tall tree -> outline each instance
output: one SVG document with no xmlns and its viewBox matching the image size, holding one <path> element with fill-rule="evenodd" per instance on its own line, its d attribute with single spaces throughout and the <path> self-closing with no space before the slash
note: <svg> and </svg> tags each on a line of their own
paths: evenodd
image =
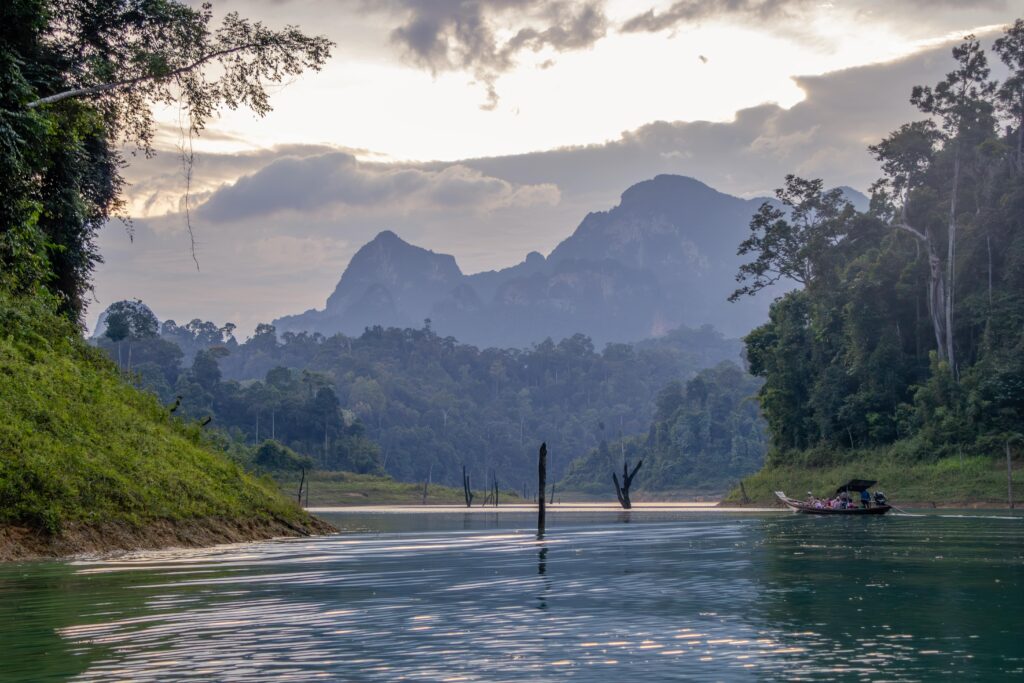
<svg viewBox="0 0 1024 683">
<path fill-rule="evenodd" d="M 789 174 L 785 179 L 785 186 L 775 191 L 782 208 L 765 201 L 750 222 L 751 235 L 739 245 L 738 255 L 754 254 L 753 262 L 741 265 L 735 280 L 742 285 L 728 299 L 734 302 L 745 295 L 752 295 L 781 280 L 792 280 L 809 288 L 826 267 L 824 260 L 828 255 L 828 249 L 842 238 L 854 211 L 839 189 L 825 191 L 821 179 L 808 180 Z"/>
<path fill-rule="evenodd" d="M 934 232 L 929 221 L 923 219 L 920 227 L 912 216 L 910 201 L 912 194 L 925 183 L 925 174 L 932 164 L 941 135 L 932 121 L 927 120 L 905 124 L 878 144 L 868 148 L 880 163 L 885 176 L 872 186 L 872 209 L 875 214 L 892 225 L 912 235 L 925 245 L 929 266 L 929 276 L 927 304 L 940 360 L 948 361 L 950 357 L 949 340 L 947 331 L 946 282 Z"/>
<path fill-rule="evenodd" d="M 923 112 L 938 117 L 950 143 L 953 147 L 953 169 L 949 201 L 946 268 L 945 324 L 946 350 L 949 363 L 956 376 L 957 370 L 954 337 L 954 323 L 955 275 L 957 228 L 957 208 L 961 171 L 963 139 L 966 132 L 991 118 L 993 107 L 992 98 L 996 90 L 996 82 L 988 80 L 990 73 L 985 52 L 973 35 L 967 35 L 964 42 L 952 50 L 958 67 L 933 88 L 928 86 L 914 86 L 910 101 Z"/>
<path fill-rule="evenodd" d="M 999 88 L 997 95 L 1001 110 L 1016 125 L 1016 152 L 1015 161 L 1017 172 L 1024 170 L 1024 20 L 1017 19 L 994 44 L 994 50 L 1011 72 Z"/>
</svg>

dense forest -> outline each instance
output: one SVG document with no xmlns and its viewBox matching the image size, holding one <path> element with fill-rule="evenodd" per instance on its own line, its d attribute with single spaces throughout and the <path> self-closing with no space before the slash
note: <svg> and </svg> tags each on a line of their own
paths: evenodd
<svg viewBox="0 0 1024 683">
<path fill-rule="evenodd" d="M 608 494 L 611 474 L 628 462 L 632 465 L 643 461 L 634 486 L 640 491 L 691 494 L 697 492 L 719 493 L 762 466 L 767 445 L 766 429 L 755 397 L 762 382 L 728 360 L 714 367 L 703 370 L 687 382 L 672 381 L 657 394 L 654 418 L 647 434 L 619 439 L 609 444 L 605 439 L 585 456 L 574 460 L 559 487 L 595 494 Z"/>
<path fill-rule="evenodd" d="M 243 344 L 234 339 L 231 327 L 196 321 L 180 326 L 171 320 L 158 327 L 156 315 L 138 301 L 114 303 L 103 315 L 104 333 L 95 339 L 136 383 L 170 403 L 180 396 L 180 415 L 192 420 L 207 419 L 241 443 L 255 444 L 270 437 L 309 457 L 321 468 L 370 473 L 386 472 L 400 479 L 460 483 L 463 463 L 480 483 L 495 475 L 517 488 L 531 483 L 537 441 L 548 441 L 553 473 L 562 474 L 571 460 L 591 450 L 607 436 L 646 433 L 658 391 L 673 379 L 687 380 L 700 370 L 727 359 L 738 360 L 740 345 L 709 328 L 677 330 L 661 339 L 634 344 L 609 344 L 599 353 L 588 338 L 580 334 L 556 343 L 549 340 L 526 349 L 477 348 L 433 333 L 428 320 L 422 329 L 371 328 L 358 337 L 285 333 L 279 337 L 271 326 L 263 325 Z"/>
<path fill-rule="evenodd" d="M 114 303 L 103 315 L 104 332 L 94 340 L 136 383 L 171 404 L 181 397 L 178 414 L 193 421 L 211 418 L 212 426 L 228 433 L 237 443 L 254 445 L 271 438 L 312 459 L 320 469 L 389 474 L 405 481 L 431 478 L 438 483 L 460 483 L 463 463 L 477 482 L 496 476 L 518 489 L 532 483 L 536 443 L 547 440 L 553 475 L 565 472 L 571 460 L 588 452 L 606 439 L 645 433 L 655 412 L 655 399 L 668 382 L 689 380 L 702 369 L 739 358 L 740 342 L 726 339 L 710 328 L 676 330 L 664 337 L 635 344 L 609 344 L 599 353 L 583 334 L 554 343 L 551 339 L 527 349 L 480 349 L 434 333 L 428 320 L 421 329 L 371 327 L 359 336 L 277 333 L 271 325 L 261 325 L 245 343 L 237 343 L 231 327 L 195 320 L 182 326 L 171 320 L 161 324 L 141 301 Z M 764 449 L 753 455 L 756 469 Z M 744 399 L 754 393 L 748 382 Z"/>
<path fill-rule="evenodd" d="M 954 70 L 938 85 L 914 87 L 910 100 L 926 117 L 902 126 L 870 149 L 885 174 L 872 188 L 871 208 L 859 214 L 836 192 L 824 191 L 822 182 L 789 176 L 777 195 L 783 207 L 764 205 L 751 223 L 751 234 L 739 250 L 753 259 L 740 270 L 735 298 L 754 294 L 779 278 L 795 280 L 803 286 L 773 302 L 769 321 L 745 337 L 750 370 L 766 380 L 759 394 L 771 437 L 770 465 L 836 464 L 859 450 L 887 447 L 895 457 L 932 460 L 952 454 L 999 454 L 1007 438 L 1024 430 L 1024 61 L 1024 22 L 1019 20 L 994 43 L 995 54 L 1010 71 L 1001 85 L 990 79 L 989 56 L 972 36 L 953 50 Z"/>
</svg>

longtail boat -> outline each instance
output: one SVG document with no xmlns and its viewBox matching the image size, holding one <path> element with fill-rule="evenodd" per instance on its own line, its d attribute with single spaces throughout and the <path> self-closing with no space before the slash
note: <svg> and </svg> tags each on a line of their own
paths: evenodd
<svg viewBox="0 0 1024 683">
<path fill-rule="evenodd" d="M 820 515 L 883 515 L 892 509 L 885 498 L 884 494 L 878 493 L 869 501 L 867 507 L 863 506 L 857 501 L 852 499 L 848 507 L 827 507 L 823 501 L 802 501 L 788 497 L 783 491 L 774 491 L 776 497 L 784 504 L 795 512 L 800 513 Z M 835 496 L 839 497 L 843 494 L 858 493 L 866 491 L 878 482 L 871 480 L 854 479 L 836 489 Z"/>
</svg>

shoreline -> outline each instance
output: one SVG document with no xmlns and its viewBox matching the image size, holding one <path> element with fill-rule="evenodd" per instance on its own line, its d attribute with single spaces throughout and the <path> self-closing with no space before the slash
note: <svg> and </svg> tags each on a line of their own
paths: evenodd
<svg viewBox="0 0 1024 683">
<path fill-rule="evenodd" d="M 933 501 L 912 501 L 895 503 L 891 500 L 889 505 L 909 510 L 999 510 L 1011 512 L 1022 509 L 1022 506 L 1009 507 L 1006 502 L 980 501 L 954 501 L 941 503 Z M 724 509 L 745 509 L 770 507 L 785 510 L 785 506 L 780 503 L 767 503 L 755 501 L 746 504 L 734 502 L 727 502 L 723 501 L 717 506 Z"/>
<path fill-rule="evenodd" d="M 338 531 L 334 526 L 311 515 L 308 520 L 292 522 L 276 519 L 251 519 L 197 518 L 181 520 L 163 519 L 150 521 L 141 525 L 134 525 L 123 521 L 92 524 L 78 522 L 68 523 L 59 535 L 52 535 L 22 526 L 0 523 L 0 562 L 15 562 L 69 559 L 77 556 L 160 549 L 210 547 L 223 544 L 271 540 L 275 538 L 295 538 L 334 533 Z"/>
</svg>

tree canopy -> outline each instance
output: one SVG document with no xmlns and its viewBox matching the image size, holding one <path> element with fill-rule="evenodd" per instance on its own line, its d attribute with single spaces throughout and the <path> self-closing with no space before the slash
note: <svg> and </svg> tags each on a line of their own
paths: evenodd
<svg viewBox="0 0 1024 683">
<path fill-rule="evenodd" d="M 176 0 L 5 0 L 0 13 L 0 285 L 18 293 L 44 288 L 59 296 L 64 313 L 77 320 L 82 314 L 93 270 L 101 258 L 96 246 L 96 232 L 114 216 L 123 216 L 122 143 L 133 143 L 146 155 L 154 153 L 154 105 L 178 104 L 187 123 L 183 135 L 197 135 L 220 108 L 248 107 L 261 116 L 270 110 L 267 86 L 310 69 L 318 70 L 329 58 L 331 42 L 322 37 L 310 37 L 291 25 L 277 32 L 231 12 L 214 29 L 211 4 L 196 9 Z"/>
<path fill-rule="evenodd" d="M 913 87 L 911 102 L 930 118 L 905 124 L 870 149 L 880 163 L 884 175 L 874 186 L 870 211 L 860 214 L 849 210 L 824 212 L 813 234 L 823 236 L 813 244 L 794 205 L 787 212 L 764 209 L 751 224 L 752 237 L 739 250 L 755 258 L 740 270 L 738 279 L 761 278 L 737 294 L 756 292 L 766 273 L 781 273 L 804 284 L 772 304 L 769 321 L 749 334 L 745 340 L 751 372 L 766 379 L 759 396 L 770 430 L 773 463 L 839 457 L 852 449 L 897 444 L 910 455 L 934 458 L 966 448 L 991 453 L 1008 432 L 1022 431 L 1024 372 L 1024 181 L 1020 160 L 1020 85 L 1024 80 L 1024 24 L 1018 19 L 995 44 L 995 53 L 1010 70 L 1004 85 L 990 80 L 986 53 L 972 35 L 952 51 L 956 67 L 938 85 Z M 792 188 L 811 188 L 814 200 L 820 181 L 799 181 L 789 176 L 779 198 L 793 195 Z M 794 235 L 805 251 L 789 246 Z M 813 268 L 802 268 L 804 258 L 813 262 Z"/>
</svg>

